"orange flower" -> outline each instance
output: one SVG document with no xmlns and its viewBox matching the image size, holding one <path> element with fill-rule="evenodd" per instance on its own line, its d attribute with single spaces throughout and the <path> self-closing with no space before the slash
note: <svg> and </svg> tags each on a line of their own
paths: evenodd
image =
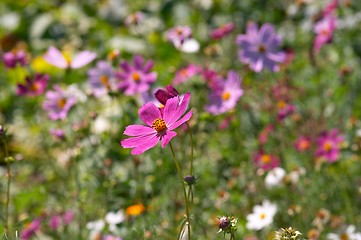
<svg viewBox="0 0 361 240">
<path fill-rule="evenodd" d="M 145 210 L 145 209 L 144 205 L 140 203 L 141 204 L 138 204 L 132 205 L 126 208 L 126 214 L 130 216 L 136 216 L 144 212 Z"/>
</svg>

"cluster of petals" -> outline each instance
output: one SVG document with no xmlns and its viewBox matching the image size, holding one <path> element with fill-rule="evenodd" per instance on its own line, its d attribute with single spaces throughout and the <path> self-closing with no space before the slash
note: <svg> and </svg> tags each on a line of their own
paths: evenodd
<svg viewBox="0 0 361 240">
<path fill-rule="evenodd" d="M 266 200 L 264 201 L 263 201 L 262 205 L 257 205 L 253 207 L 253 211 L 251 214 L 247 215 L 247 223 L 246 225 L 247 229 L 252 230 L 260 230 L 272 224 L 274 216 L 277 212 L 277 205 L 272 203 L 267 200 Z"/>
<path fill-rule="evenodd" d="M 77 101 L 77 99 L 75 96 L 68 94 L 64 91 L 57 85 L 53 85 L 53 91 L 51 90 L 47 91 L 45 95 L 46 99 L 44 103 L 43 104 L 43 109 L 47 111 L 48 112 L 48 116 L 51 120 L 55 120 L 64 119 L 66 118 L 69 111 L 72 107 Z"/>
<path fill-rule="evenodd" d="M 40 218 L 36 218 L 25 227 L 22 231 L 20 235 L 21 237 L 21 239 L 26 240 L 30 239 L 32 236 L 36 234 L 36 232 L 40 230 L 41 226 L 42 219 Z"/>
<path fill-rule="evenodd" d="M 121 142 L 122 147 L 127 148 L 133 148 L 131 152 L 134 155 L 142 154 L 147 150 L 154 147 L 160 140 L 163 149 L 177 134 L 174 130 L 181 125 L 190 119 L 192 115 L 192 111 L 190 111 L 183 116 L 190 100 L 190 93 L 186 93 L 180 102 L 179 97 L 173 97 L 166 102 L 164 109 L 161 110 L 155 106 L 155 104 L 151 102 L 145 104 L 140 108 L 138 112 L 141 119 L 147 126 L 141 125 L 131 125 L 126 127 L 124 134 L 131 137 L 123 140 Z"/>
<path fill-rule="evenodd" d="M 356 232 L 356 227 L 353 225 L 349 225 L 340 233 L 328 233 L 327 236 L 327 240 L 345 240 L 343 239 L 352 240 L 361 240 L 361 232 Z"/>
<path fill-rule="evenodd" d="M 25 79 L 25 83 L 23 84 L 17 84 L 17 95 L 30 96 L 37 96 L 43 94 L 46 89 L 49 80 L 49 76 L 44 74 L 38 74 L 38 73 L 32 78 L 28 75 Z"/>
<path fill-rule="evenodd" d="M 116 75 L 120 82 L 118 88 L 123 91 L 127 95 L 134 95 L 138 93 L 142 93 L 149 90 L 151 84 L 154 83 L 157 77 L 157 72 L 151 72 L 153 65 L 153 61 L 150 60 L 144 63 L 144 59 L 142 56 L 136 55 L 133 60 L 134 64 L 132 65 L 125 61 L 120 64 L 121 71 L 117 72 Z"/>
<path fill-rule="evenodd" d="M 51 46 L 52 47 L 49 47 L 46 53 L 43 57 L 47 63 L 48 63 L 56 67 L 63 69 L 71 68 L 73 69 L 77 69 L 82 67 L 88 64 L 93 61 L 96 57 L 96 53 L 85 50 L 78 53 L 72 58 L 70 59 L 69 57 L 64 55 L 60 50 L 55 47 Z"/>
<path fill-rule="evenodd" d="M 198 66 L 194 64 L 189 64 L 189 65 L 183 68 L 182 68 L 176 72 L 175 77 L 172 82 L 175 85 L 179 85 L 177 84 L 183 83 L 187 81 L 192 77 L 196 75 L 201 72 L 201 68 Z"/>
<path fill-rule="evenodd" d="M 88 75 L 88 83 L 91 89 L 92 94 L 96 97 L 100 97 L 105 95 L 110 91 L 116 90 L 118 87 L 118 82 L 116 78 L 115 77 L 114 71 L 112 67 L 109 62 L 105 61 L 101 61 L 97 62 L 96 67 L 94 68 L 89 69 L 87 73 Z"/>
<path fill-rule="evenodd" d="M 226 36 L 231 33 L 234 29 L 235 27 L 234 23 L 230 22 L 229 22 L 211 31 L 210 35 L 212 39 L 220 39 Z"/>
<path fill-rule="evenodd" d="M 294 145 L 295 149 L 300 152 L 303 152 L 309 149 L 310 149 L 311 145 L 311 141 L 309 137 L 301 136 L 295 141 Z"/>
<path fill-rule="evenodd" d="M 284 62 L 286 58 L 286 54 L 282 51 L 278 50 L 282 39 L 275 32 L 274 27 L 270 24 L 266 23 L 262 25 L 259 30 L 256 23 L 251 22 L 247 26 L 246 34 L 242 34 L 237 36 L 236 42 L 239 46 L 241 48 L 239 52 L 239 59 L 243 64 L 248 64 L 251 69 L 256 72 L 261 72 L 264 68 L 268 68 L 272 72 L 279 71 L 280 67 L 279 65 Z"/>
<path fill-rule="evenodd" d="M 280 164 L 280 160 L 275 156 L 274 155 L 265 153 L 263 150 L 259 150 L 253 157 L 253 162 L 256 168 L 260 168 L 264 170 L 270 170 L 279 166 Z"/>
<path fill-rule="evenodd" d="M 284 120 L 286 117 L 294 113 L 295 109 L 295 106 L 292 104 L 287 103 L 283 101 L 281 101 L 278 103 L 278 107 L 277 120 L 280 121 Z"/>
<path fill-rule="evenodd" d="M 193 38 L 192 37 L 192 31 L 190 27 L 186 26 L 177 26 L 168 30 L 166 33 L 167 40 L 171 42 L 178 50 L 189 53 L 196 52 L 199 50 L 200 46 L 198 42 Z"/>
<path fill-rule="evenodd" d="M 333 129 L 328 132 L 324 132 L 317 138 L 316 142 L 317 146 L 316 153 L 315 153 L 317 157 L 324 159 L 327 161 L 331 163 L 337 161 L 340 155 L 340 148 L 345 139 L 343 135 L 339 134 L 339 132 L 337 129 Z"/>
<path fill-rule="evenodd" d="M 23 51 L 17 51 L 15 52 L 6 52 L 3 56 L 3 62 L 5 67 L 8 68 L 15 68 L 18 64 L 21 66 L 25 66 L 26 64 L 26 53 Z"/>
</svg>

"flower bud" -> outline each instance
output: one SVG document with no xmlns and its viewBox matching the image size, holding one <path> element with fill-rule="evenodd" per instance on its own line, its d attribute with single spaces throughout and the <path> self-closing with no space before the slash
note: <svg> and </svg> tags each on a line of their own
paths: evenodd
<svg viewBox="0 0 361 240">
<path fill-rule="evenodd" d="M 190 185 L 188 186 L 195 184 L 196 182 L 196 178 L 192 175 L 188 175 L 184 177 L 183 180 L 184 180 L 186 184 Z"/>
</svg>

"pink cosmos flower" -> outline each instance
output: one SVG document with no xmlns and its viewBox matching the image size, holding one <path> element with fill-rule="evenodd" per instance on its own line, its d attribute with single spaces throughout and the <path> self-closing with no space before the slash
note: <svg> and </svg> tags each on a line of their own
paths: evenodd
<svg viewBox="0 0 361 240">
<path fill-rule="evenodd" d="M 66 211 L 63 215 L 62 217 L 63 219 L 63 224 L 66 225 L 70 224 L 73 219 L 75 215 L 75 214 L 72 210 L 68 210 L 70 211 Z"/>
<path fill-rule="evenodd" d="M 197 74 L 201 71 L 201 68 L 193 64 L 189 64 L 189 65 L 177 71 L 175 77 L 172 82 L 175 85 L 188 81 L 189 79 Z"/>
<path fill-rule="evenodd" d="M 29 75 L 25 78 L 26 82 L 25 84 L 18 84 L 17 87 L 17 95 L 32 96 L 37 96 L 43 94 L 47 86 L 49 78 L 48 75 L 40 74 L 37 73 L 32 80 Z"/>
<path fill-rule="evenodd" d="M 26 64 L 26 53 L 23 51 L 18 51 L 16 52 L 6 52 L 3 56 L 3 61 L 6 68 L 15 68 L 18 63 L 21 66 L 25 66 Z"/>
<path fill-rule="evenodd" d="M 331 42 L 332 41 L 333 33 L 336 28 L 336 19 L 334 16 L 330 15 L 326 17 L 325 17 L 316 23 L 314 27 L 314 31 L 316 34 L 316 36 L 314 40 L 314 50 L 316 53 L 319 52 L 322 46 Z"/>
<path fill-rule="evenodd" d="M 267 142 L 269 134 L 273 131 L 274 131 L 274 125 L 270 124 L 268 125 L 263 129 L 259 135 L 258 140 L 260 144 L 265 144 Z"/>
<path fill-rule="evenodd" d="M 213 90 L 218 90 L 220 89 L 219 82 L 223 81 L 223 77 L 221 76 L 215 71 L 214 70 L 205 68 L 204 70 L 203 68 L 202 75 L 203 77 L 207 83 L 208 87 L 212 89 Z"/>
<path fill-rule="evenodd" d="M 24 240 L 28 240 L 29 239 L 40 229 L 41 225 L 41 218 L 36 218 L 25 227 L 22 231 L 20 235 L 20 238 Z"/>
<path fill-rule="evenodd" d="M 108 62 L 104 61 L 98 61 L 95 68 L 92 68 L 88 70 L 88 82 L 91 88 L 92 93 L 96 97 L 101 97 L 105 95 L 110 91 L 116 90 L 118 86 L 118 82 L 116 78 L 112 67 Z"/>
<path fill-rule="evenodd" d="M 120 82 L 118 86 L 126 95 L 133 95 L 137 93 L 141 93 L 147 91 L 152 83 L 154 83 L 157 77 L 157 72 L 150 72 L 153 66 L 153 61 L 148 61 L 144 64 L 144 58 L 138 55 L 133 58 L 134 65 L 133 66 L 126 62 L 121 63 L 120 66 L 122 70 L 116 74 Z"/>
<path fill-rule="evenodd" d="M 186 26 L 176 26 L 176 27 L 169 29 L 166 33 L 166 34 L 168 41 L 172 42 L 176 47 L 182 45 L 186 40 L 191 39 L 192 35 L 192 31 L 190 27 Z"/>
<path fill-rule="evenodd" d="M 229 71 L 226 81 L 219 82 L 219 88 L 213 90 L 209 96 L 210 103 L 206 106 L 206 111 L 212 114 L 217 115 L 226 112 L 231 109 L 235 107 L 239 99 L 243 95 L 243 91 L 241 88 L 241 79 L 238 74 L 234 71 Z"/>
<path fill-rule="evenodd" d="M 165 87 L 165 91 L 164 89 L 159 89 L 154 93 L 155 97 L 161 104 L 165 105 L 167 101 L 168 100 L 174 97 L 178 97 L 179 95 L 178 91 L 173 87 L 173 86 L 169 85 Z"/>
<path fill-rule="evenodd" d="M 92 61 L 96 58 L 96 53 L 88 51 L 82 51 L 75 55 L 74 58 L 70 59 L 66 56 L 61 53 L 58 49 L 52 46 L 49 48 L 44 56 L 44 59 L 50 64 L 56 67 L 63 69 L 69 68 L 76 69 L 80 68 L 86 65 Z"/>
<path fill-rule="evenodd" d="M 53 86 L 54 91 L 50 90 L 46 92 L 46 96 L 45 94 L 46 99 L 43 105 L 43 109 L 49 112 L 48 113 L 49 118 L 53 120 L 64 119 L 67 117 L 68 112 L 71 108 L 77 101 L 76 97 L 72 95 L 67 94 L 57 85 Z"/>
<path fill-rule="evenodd" d="M 230 22 L 231 23 L 227 23 L 211 31 L 210 35 L 212 39 L 220 39 L 224 37 L 233 31 L 235 27 L 234 23 Z"/>
<path fill-rule="evenodd" d="M 49 133 L 53 136 L 58 140 L 64 140 L 65 138 L 65 134 L 64 130 L 60 129 L 51 129 L 50 128 Z"/>
<path fill-rule="evenodd" d="M 300 152 L 303 152 L 307 150 L 311 147 L 311 141 L 308 137 L 302 136 L 300 136 L 296 141 L 294 144 L 295 149 Z"/>
<path fill-rule="evenodd" d="M 317 146 L 316 152 L 315 153 L 317 157 L 322 158 L 326 160 L 331 163 L 332 163 L 338 160 L 340 153 L 340 147 L 341 143 L 345 140 L 343 135 L 340 135 L 338 130 L 337 129 L 333 129 L 328 132 L 323 132 L 320 137 L 316 140 Z"/>
<path fill-rule="evenodd" d="M 331 0 L 328 5 L 326 5 L 325 9 L 324 9 L 322 14 L 324 15 L 322 16 L 327 16 L 332 15 L 337 8 L 338 8 L 339 4 L 339 0 Z"/>
<path fill-rule="evenodd" d="M 253 161 L 254 165 L 258 168 L 262 168 L 264 170 L 269 170 L 280 166 L 280 161 L 276 156 L 269 154 L 265 153 L 263 150 L 259 150 L 253 157 Z"/>
<path fill-rule="evenodd" d="M 278 102 L 278 107 L 277 120 L 280 121 L 284 120 L 286 117 L 294 113 L 295 109 L 295 106 L 293 104 L 289 104 L 283 101 L 279 101 L 281 102 Z"/>
<path fill-rule="evenodd" d="M 236 42 L 241 48 L 239 52 L 239 59 L 242 63 L 249 64 L 249 66 L 253 71 L 258 72 L 262 71 L 264 68 L 268 68 L 272 72 L 279 71 L 280 67 L 280 63 L 283 63 L 286 57 L 285 53 L 283 51 L 279 51 L 279 46 L 281 42 L 281 38 L 277 35 L 273 26 L 267 23 L 262 25 L 259 30 L 257 24 L 252 22 L 247 25 L 247 29 L 245 34 L 238 35 Z"/>
<path fill-rule="evenodd" d="M 154 104 L 150 102 L 143 105 L 138 112 L 141 119 L 147 126 L 141 125 L 131 125 L 127 127 L 124 132 L 125 135 L 132 136 L 121 141 L 121 146 L 124 148 L 134 148 L 131 152 L 134 155 L 141 154 L 147 150 L 154 147 L 160 140 L 162 144 L 163 149 L 177 133 L 172 131 L 190 119 L 192 115 L 192 111 L 190 111 L 182 117 L 186 110 L 189 102 L 191 94 L 187 92 L 180 103 L 178 97 L 171 98 L 167 101 L 163 110 L 158 109 Z"/>
<path fill-rule="evenodd" d="M 49 227 L 53 230 L 57 230 L 61 224 L 61 221 L 62 219 L 60 215 L 55 215 L 51 217 L 48 223 Z"/>
</svg>

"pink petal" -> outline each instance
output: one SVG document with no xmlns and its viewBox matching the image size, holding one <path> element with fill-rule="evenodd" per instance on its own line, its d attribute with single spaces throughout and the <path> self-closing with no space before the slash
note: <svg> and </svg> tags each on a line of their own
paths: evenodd
<svg viewBox="0 0 361 240">
<path fill-rule="evenodd" d="M 157 118 L 161 118 L 161 114 L 159 110 L 152 102 L 149 102 L 145 104 L 139 109 L 138 113 L 142 121 L 149 126 L 152 126 L 153 121 Z"/>
<path fill-rule="evenodd" d="M 173 118 L 176 111 L 178 107 L 178 103 L 179 101 L 178 97 L 174 97 L 172 98 L 167 100 L 163 111 L 163 118 L 167 125 Z"/>
<path fill-rule="evenodd" d="M 86 65 L 92 61 L 96 58 L 96 53 L 95 53 L 88 51 L 83 51 L 79 53 L 78 53 L 71 62 L 70 66 L 72 67 L 70 68 L 76 69 L 82 67 Z"/>
<path fill-rule="evenodd" d="M 54 66 L 64 69 L 68 67 L 68 64 L 65 58 L 61 52 L 56 48 L 52 46 L 47 50 L 47 52 L 43 57 L 45 61 Z"/>
<path fill-rule="evenodd" d="M 152 138 L 151 138 L 134 148 L 131 152 L 131 154 L 136 155 L 144 153 L 147 150 L 154 147 L 158 142 L 159 141 L 159 137 L 157 135 L 153 135 Z"/>
<path fill-rule="evenodd" d="M 192 111 L 189 111 L 188 113 L 179 120 L 172 125 L 171 126 L 170 125 L 168 129 L 170 130 L 174 130 L 175 129 L 187 121 L 192 117 Z"/>
<path fill-rule="evenodd" d="M 121 141 L 121 146 L 124 148 L 133 148 L 143 144 L 150 139 L 157 135 L 156 132 L 155 134 L 151 134 L 147 135 L 139 136 L 125 139 Z"/>
<path fill-rule="evenodd" d="M 184 113 L 186 109 L 187 109 L 191 94 L 190 93 L 186 93 L 183 98 L 178 108 L 175 113 L 174 113 L 172 118 L 168 123 L 169 127 L 170 126 L 180 118 Z"/>
<path fill-rule="evenodd" d="M 131 126 L 127 126 L 124 132 L 125 135 L 132 136 L 137 136 L 148 135 L 152 133 L 156 133 L 156 131 L 154 129 L 147 126 L 139 125 L 129 125 Z"/>
<path fill-rule="evenodd" d="M 166 131 L 166 134 L 162 136 L 162 148 L 163 148 L 169 143 L 171 139 L 177 135 L 177 133 L 173 131 L 168 131 L 170 130 Z"/>
</svg>

